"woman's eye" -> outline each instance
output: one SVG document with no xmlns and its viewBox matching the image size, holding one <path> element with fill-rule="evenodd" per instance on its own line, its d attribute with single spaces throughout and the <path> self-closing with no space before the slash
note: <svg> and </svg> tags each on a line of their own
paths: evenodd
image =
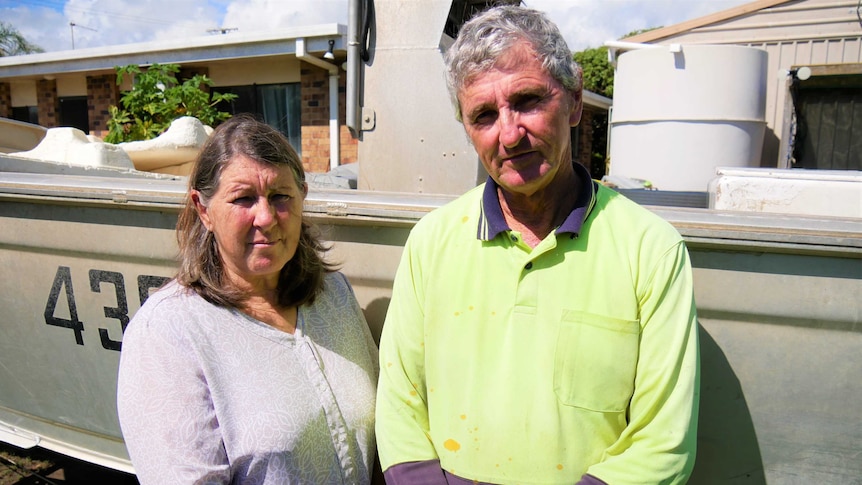
<svg viewBox="0 0 862 485">
<path fill-rule="evenodd" d="M 279 208 L 284 208 L 288 207 L 293 197 L 289 195 L 285 194 L 274 194 L 270 199 L 270 204 L 271 204 Z"/>
</svg>

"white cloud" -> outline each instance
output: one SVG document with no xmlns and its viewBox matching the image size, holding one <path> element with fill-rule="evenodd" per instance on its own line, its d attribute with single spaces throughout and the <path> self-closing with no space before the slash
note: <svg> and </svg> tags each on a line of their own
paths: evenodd
<svg viewBox="0 0 862 485">
<path fill-rule="evenodd" d="M 206 35 L 207 29 L 219 26 L 222 14 L 216 4 L 188 0 L 67 0 L 59 10 L 43 7 L 45 1 L 33 6 L 26 2 L 11 8 L 3 8 L 0 3 L 0 17 L 16 28 L 31 42 L 48 51 L 70 50 L 74 45 L 75 49 L 149 41 L 171 36 L 188 37 Z"/>
<path fill-rule="evenodd" d="M 546 12 L 551 19 L 558 24 L 571 50 L 576 51 L 591 47 L 600 47 L 605 41 L 618 39 L 636 30 L 667 26 L 713 13 L 748 2 L 744 0 L 523 0 L 527 6 Z"/>
<path fill-rule="evenodd" d="M 0 9 L 0 19 L 17 29 L 29 42 L 37 45 L 48 51 L 66 49 L 70 48 L 69 41 L 69 29 L 68 22 L 64 23 L 63 13 L 47 8 L 35 7 L 29 8 L 19 5 L 14 7 Z M 62 48 L 57 40 L 58 33 L 61 37 L 65 31 L 65 41 Z M 66 30 L 58 30 L 64 28 Z"/>
<path fill-rule="evenodd" d="M 46 2 L 15 2 L 12 7 L 0 0 L 0 18 L 16 27 L 27 39 L 49 51 L 66 50 L 72 47 L 71 21 L 78 25 L 74 29 L 75 48 L 80 48 L 139 42 L 168 38 L 183 38 L 207 35 L 207 30 L 218 28 L 235 28 L 244 33 L 258 32 L 295 26 L 347 22 L 347 0 L 177 0 L 67 0 L 61 9 L 45 8 Z M 526 5 L 546 12 L 560 27 L 572 50 L 601 46 L 606 40 L 617 39 L 633 30 L 670 25 L 745 3 L 741 0 L 525 0 Z"/>
<path fill-rule="evenodd" d="M 347 24 L 348 6 L 347 0 L 317 0 L 313 2 L 300 0 L 241 0 L 232 2 L 227 7 L 223 26 L 237 28 L 242 32 L 251 32 L 282 29 L 299 26 L 333 23 Z"/>
</svg>

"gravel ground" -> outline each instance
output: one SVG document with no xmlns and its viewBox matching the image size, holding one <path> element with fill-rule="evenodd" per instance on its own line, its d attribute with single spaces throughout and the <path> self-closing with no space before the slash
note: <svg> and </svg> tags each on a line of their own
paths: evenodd
<svg viewBox="0 0 862 485">
<path fill-rule="evenodd" d="M 139 485 L 135 476 L 102 467 L 64 456 L 41 448 L 21 449 L 0 442 L 0 485 L 88 485 L 104 483 L 114 485 Z"/>
</svg>

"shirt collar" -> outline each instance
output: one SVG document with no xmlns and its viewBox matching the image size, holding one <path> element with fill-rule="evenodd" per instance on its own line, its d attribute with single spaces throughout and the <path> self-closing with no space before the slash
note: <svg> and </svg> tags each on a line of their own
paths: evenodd
<svg viewBox="0 0 862 485">
<path fill-rule="evenodd" d="M 561 225 L 555 230 L 556 234 L 568 233 L 579 235 L 584 222 L 589 215 L 595 203 L 595 195 L 597 188 L 588 171 L 580 163 L 573 163 L 579 186 L 579 195 L 573 209 Z M 497 194 L 498 184 L 489 176 L 486 182 L 480 206 L 480 214 L 477 233 L 477 238 L 486 241 L 494 239 L 497 235 L 510 229 L 504 218 Z"/>
</svg>

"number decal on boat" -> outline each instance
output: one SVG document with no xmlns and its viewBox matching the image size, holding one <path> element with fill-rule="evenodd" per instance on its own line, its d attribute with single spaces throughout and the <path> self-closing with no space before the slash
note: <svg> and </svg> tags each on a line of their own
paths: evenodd
<svg viewBox="0 0 862 485">
<path fill-rule="evenodd" d="M 97 293 L 101 291 L 101 287 L 100 283 L 108 283 L 114 286 L 117 304 L 117 307 L 103 307 L 105 317 L 115 319 L 119 321 L 121 325 L 122 331 L 124 331 L 129 321 L 127 301 L 123 277 L 121 273 L 91 269 L 89 272 L 89 278 L 91 290 Z M 108 330 L 103 328 L 99 328 L 99 334 L 103 348 L 111 350 L 121 350 L 121 340 L 114 340 L 109 337 Z"/>
<path fill-rule="evenodd" d="M 64 266 L 58 266 L 45 308 L 44 315 L 46 324 L 74 330 L 75 340 L 78 345 L 84 345 L 83 339 L 84 323 L 79 319 L 72 281 L 71 268 Z M 117 306 L 103 306 L 104 317 L 119 321 L 121 332 L 124 332 L 130 320 L 126 290 L 122 273 L 111 271 L 91 269 L 89 273 L 90 290 L 95 293 L 101 293 L 104 285 L 112 285 Z M 169 277 L 148 275 L 137 275 L 138 295 L 142 306 L 147 299 L 152 289 L 158 288 L 168 281 Z M 98 330 L 102 347 L 109 350 L 121 351 L 122 341 L 112 339 L 108 329 L 99 327 Z M 69 318 L 57 317 L 56 312 L 62 290 L 64 293 L 69 314 Z"/>
<path fill-rule="evenodd" d="M 76 342 L 79 345 L 83 345 L 83 339 L 82 332 L 84 331 L 83 324 L 78 318 L 71 277 L 70 267 L 60 266 L 56 273 L 46 306 L 44 314 L 46 324 L 69 328 L 74 331 Z M 65 288 L 65 294 L 70 316 L 69 320 L 54 316 L 61 288 Z"/>
</svg>

